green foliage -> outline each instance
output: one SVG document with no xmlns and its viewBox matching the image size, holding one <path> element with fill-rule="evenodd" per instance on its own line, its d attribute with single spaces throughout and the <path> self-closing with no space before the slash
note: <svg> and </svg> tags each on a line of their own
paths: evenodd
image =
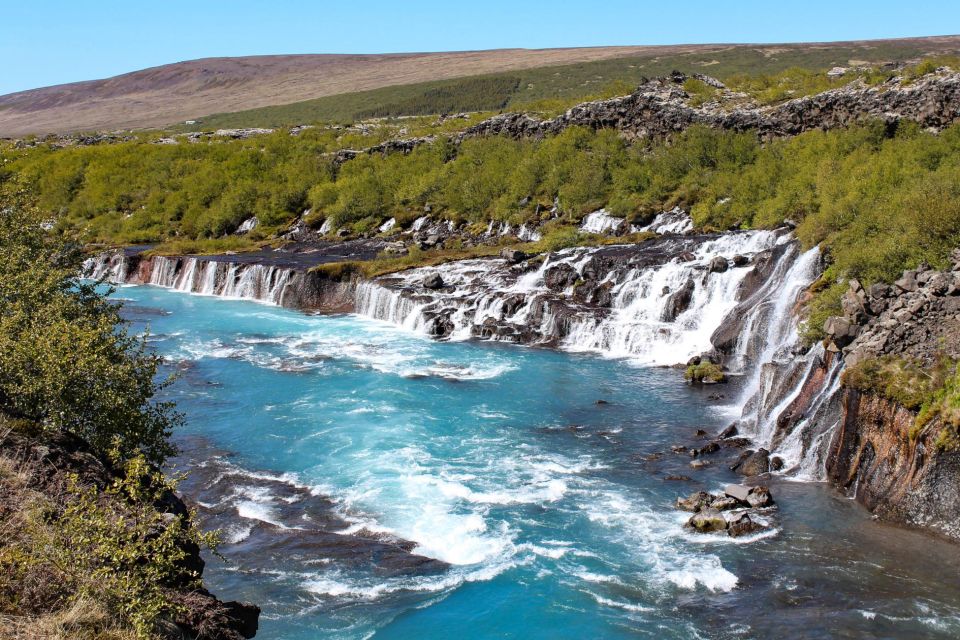
<svg viewBox="0 0 960 640">
<path fill-rule="evenodd" d="M 725 375 L 721 367 L 707 360 L 704 360 L 697 364 L 692 364 L 687 367 L 685 371 L 685 377 L 688 381 L 696 383 L 721 383 L 726 381 Z"/>
<path fill-rule="evenodd" d="M 42 230 L 41 217 L 15 183 L 0 184 L 0 329 L 0 413 L 36 423 L 46 432 L 66 431 L 80 436 L 101 452 L 116 446 L 126 458 L 142 451 L 152 462 L 160 462 L 173 451 L 166 438 L 181 419 L 169 403 L 155 402 L 152 398 L 163 385 L 154 382 L 161 359 L 147 350 L 145 338 L 129 335 L 119 316 L 117 306 L 100 295 L 92 285 L 78 281 L 83 256 L 76 245 Z"/>
<path fill-rule="evenodd" d="M 185 566 L 188 550 L 197 547 L 216 549 L 217 534 L 200 532 L 192 523 L 192 514 L 169 517 L 155 507 L 176 486 L 150 467 L 142 455 L 126 461 L 123 474 L 103 490 L 81 483 L 76 475 L 71 476 L 64 495 L 54 500 L 38 497 L 29 502 L 18 495 L 23 512 L 4 512 L 4 525 L 15 526 L 0 549 L 0 604 L 16 606 L 16 598 L 25 584 L 44 591 L 48 606 L 61 609 L 82 601 L 92 601 L 105 608 L 111 620 L 132 629 L 138 638 L 153 638 L 157 622 L 162 618 L 176 615 L 181 609 L 171 601 L 168 590 L 172 587 L 200 588 L 199 575 Z M 8 477 L 3 483 L 9 497 L 17 492 Z"/>
<path fill-rule="evenodd" d="M 715 89 L 701 80 L 694 78 L 688 78 L 683 85 L 684 90 L 690 95 L 689 103 L 693 106 L 700 106 L 715 99 L 717 92 Z"/>
<path fill-rule="evenodd" d="M 955 369 L 954 363 L 943 360 L 931 371 L 912 359 L 889 356 L 878 358 L 869 358 L 845 369 L 843 376 L 843 385 L 867 393 L 875 394 L 894 401 L 907 409 L 918 410 L 932 400 L 937 390 L 942 388 L 947 379 L 952 376 Z"/>
<path fill-rule="evenodd" d="M 356 112 L 353 119 L 360 119 L 418 115 L 455 113 L 459 112 L 497 110 L 504 108 L 520 84 L 520 78 L 513 76 L 478 76 L 447 81 L 426 87 L 419 93 Z"/>
<path fill-rule="evenodd" d="M 936 385 L 935 390 L 930 397 L 926 399 L 919 411 L 914 428 L 918 432 L 936 419 L 941 423 L 941 429 L 934 444 L 937 449 L 943 451 L 960 451 L 960 364 L 954 364 L 943 378 L 941 383 Z"/>
</svg>

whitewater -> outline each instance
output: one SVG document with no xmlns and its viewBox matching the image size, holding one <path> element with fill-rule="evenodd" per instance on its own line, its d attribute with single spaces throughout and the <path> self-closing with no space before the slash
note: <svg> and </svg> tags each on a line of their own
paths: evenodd
<svg viewBox="0 0 960 640">
<path fill-rule="evenodd" d="M 748 366 L 756 356 L 790 360 L 775 348 L 794 339 L 792 325 L 756 345 L 741 344 L 744 372 L 733 385 L 703 389 L 684 385 L 681 370 L 652 366 L 657 350 L 594 354 L 603 345 L 560 351 L 464 340 L 436 342 L 409 325 L 353 314 L 318 316 L 247 301 L 188 294 L 153 286 L 124 286 L 114 294 L 137 329 L 150 329 L 150 341 L 179 379 L 167 392 L 188 417 L 175 467 L 190 474 L 182 489 L 205 525 L 223 530 L 225 564 L 211 558 L 205 575 L 211 589 L 223 597 L 255 601 L 264 608 L 260 638 L 585 638 L 835 637 L 839 634 L 953 638 L 960 630 L 960 595 L 951 548 L 922 535 L 881 525 L 855 504 L 817 483 L 775 482 L 772 489 L 780 505 L 770 531 L 746 540 L 688 533 L 673 500 L 696 490 L 717 490 L 732 477 L 720 460 L 697 472 L 669 447 L 694 442 L 697 428 L 714 434 L 726 425 L 750 388 L 764 385 Z M 273 302 L 285 286 L 282 274 L 261 276 L 231 294 Z M 640 344 L 616 337 L 647 331 L 650 323 L 626 323 L 615 317 L 591 334 L 611 345 Z M 780 282 L 800 282 L 809 276 L 799 252 L 786 261 Z M 690 319 L 673 343 L 695 345 L 708 330 Z M 197 271 L 188 276 L 199 294 L 216 279 Z M 771 301 L 758 326 L 789 311 Z M 748 241 L 776 246 L 778 237 L 756 237 Z M 539 287 L 534 275 L 513 286 Z M 755 435 L 763 436 L 763 417 L 756 418 Z M 621 309 L 637 303 L 625 291 Z"/>
</svg>

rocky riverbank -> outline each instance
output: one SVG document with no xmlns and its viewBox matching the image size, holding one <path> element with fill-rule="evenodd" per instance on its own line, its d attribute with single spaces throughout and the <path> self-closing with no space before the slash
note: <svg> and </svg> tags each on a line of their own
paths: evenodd
<svg viewBox="0 0 960 640">
<path fill-rule="evenodd" d="M 43 443 L 8 430 L 0 435 L 0 467 L 3 471 L 3 497 L 0 501 L 0 519 L 7 523 L 16 523 L 21 510 L 37 508 L 38 500 L 51 504 L 54 510 L 63 508 L 65 497 L 75 479 L 79 486 L 96 488 L 102 501 L 122 499 L 122 494 L 110 494 L 106 490 L 119 476 L 119 471 L 109 462 L 94 455 L 84 441 L 69 435 L 48 436 Z M 258 627 L 259 607 L 247 603 L 222 601 L 201 587 L 186 583 L 164 585 L 168 599 L 177 608 L 164 626 L 164 638 L 204 638 L 212 640 L 237 640 L 254 637 Z M 24 615 L 42 615 L 50 608 L 60 605 L 57 585 L 24 579 L 16 598 Z M 189 515 L 188 508 L 177 495 L 167 491 L 154 507 L 160 512 L 173 517 Z M 186 554 L 180 563 L 185 571 L 201 576 L 205 565 L 198 546 L 190 545 L 180 550 Z"/>
</svg>

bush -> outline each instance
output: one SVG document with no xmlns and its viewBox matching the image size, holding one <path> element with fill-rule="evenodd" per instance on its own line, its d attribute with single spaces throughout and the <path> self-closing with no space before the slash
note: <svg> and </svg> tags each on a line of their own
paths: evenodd
<svg viewBox="0 0 960 640">
<path fill-rule="evenodd" d="M 99 294 L 93 285 L 78 280 L 83 258 L 76 245 L 42 231 L 41 217 L 15 183 L 5 183 L 0 198 L 0 286 L 0 412 L 14 418 L 31 421 L 47 432 L 65 431 L 82 437 L 101 453 L 116 447 L 125 458 L 142 453 L 152 462 L 160 463 L 174 450 L 167 437 L 182 419 L 170 403 L 155 402 L 152 397 L 165 385 L 154 381 L 162 358 L 148 351 L 145 337 L 130 336 L 115 304 Z"/>
<path fill-rule="evenodd" d="M 721 367 L 707 360 L 704 360 L 697 364 L 692 364 L 688 366 L 685 372 L 685 378 L 689 381 L 695 383 L 721 383 L 726 381 L 726 378 Z"/>
<path fill-rule="evenodd" d="M 185 566 L 189 549 L 202 547 L 216 550 L 217 534 L 199 532 L 192 524 L 192 514 L 169 517 L 155 507 L 176 485 L 151 469 L 142 455 L 126 461 L 123 474 L 105 489 L 81 484 L 76 475 L 70 476 L 64 496 L 29 496 L 17 482 L 15 474 L 0 478 L 8 504 L 18 508 L 5 510 L 0 520 L 8 532 L 0 551 L 0 608 L 33 615 L 71 610 L 86 603 L 95 603 L 102 616 L 96 627 L 130 628 L 137 638 L 152 638 L 158 621 L 183 612 L 170 598 L 169 588 L 194 589 L 201 587 L 199 574 Z"/>
</svg>

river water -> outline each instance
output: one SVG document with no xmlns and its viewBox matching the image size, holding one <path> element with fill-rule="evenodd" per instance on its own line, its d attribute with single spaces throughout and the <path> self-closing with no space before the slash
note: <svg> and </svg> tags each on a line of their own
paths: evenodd
<svg viewBox="0 0 960 640">
<path fill-rule="evenodd" d="M 315 316 L 250 302 L 184 294 L 149 286 L 127 286 L 116 291 L 136 329 L 150 329 L 150 340 L 179 379 L 165 392 L 188 417 L 175 439 L 184 451 L 172 466 L 190 474 L 181 489 L 205 525 L 223 530 L 226 562 L 210 557 L 205 575 L 207 586 L 221 598 L 250 600 L 263 606 L 259 638 L 451 638 L 952 638 L 960 635 L 960 555 L 956 546 L 871 520 L 863 509 L 823 484 L 777 481 L 771 487 L 779 506 L 770 531 L 745 539 L 687 533 L 675 497 L 736 481 L 726 464 L 739 450 L 721 450 L 706 469 L 690 469 L 690 458 L 670 451 L 673 444 L 696 445 L 696 429 L 715 433 L 728 423 L 735 386 L 698 389 L 686 386 L 677 369 L 638 367 L 622 360 L 486 343 L 436 342 L 384 323 L 351 315 Z"/>
</svg>

